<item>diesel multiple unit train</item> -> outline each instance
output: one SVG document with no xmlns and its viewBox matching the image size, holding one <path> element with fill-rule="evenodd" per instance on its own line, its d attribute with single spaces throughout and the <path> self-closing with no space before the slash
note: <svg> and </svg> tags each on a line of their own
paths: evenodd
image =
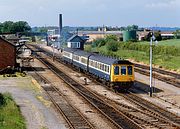
<svg viewBox="0 0 180 129">
<path fill-rule="evenodd" d="M 86 52 L 81 50 L 69 48 L 64 48 L 63 51 L 62 56 L 63 54 L 63 60 L 67 63 L 69 63 L 81 70 L 89 73 L 92 75 L 93 75 L 106 82 L 111 86 L 116 89 L 127 89 L 131 87 L 134 83 L 134 65 L 130 62 L 126 60 L 120 60 L 108 57 L 95 53 Z"/>
</svg>

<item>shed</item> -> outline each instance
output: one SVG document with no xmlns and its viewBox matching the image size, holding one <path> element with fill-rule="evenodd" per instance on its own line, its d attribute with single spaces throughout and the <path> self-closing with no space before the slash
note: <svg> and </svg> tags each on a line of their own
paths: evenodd
<svg viewBox="0 0 180 129">
<path fill-rule="evenodd" d="M 84 50 L 84 44 L 86 40 L 85 40 L 81 37 L 77 35 L 73 35 L 72 37 L 67 40 L 67 47 L 70 48 L 74 48 Z"/>
<path fill-rule="evenodd" d="M 16 64 L 16 45 L 12 43 L 1 37 L 0 38 L 0 70 L 6 69 L 6 68 L 10 66 L 11 67 L 15 66 Z"/>
</svg>

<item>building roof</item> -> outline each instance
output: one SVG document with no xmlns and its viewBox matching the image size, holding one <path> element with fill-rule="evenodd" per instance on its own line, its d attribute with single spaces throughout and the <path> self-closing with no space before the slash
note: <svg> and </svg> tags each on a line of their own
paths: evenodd
<svg viewBox="0 0 180 129">
<path fill-rule="evenodd" d="M 173 38 L 174 34 L 166 34 L 168 33 L 164 34 L 164 33 L 160 35 L 162 36 L 172 36 Z"/>
<path fill-rule="evenodd" d="M 122 31 L 78 31 L 78 34 L 82 34 L 80 35 L 87 34 L 85 35 L 92 34 L 117 34 L 118 35 L 122 34 Z"/>
<path fill-rule="evenodd" d="M 13 34 L 9 35 L 7 35 L 6 38 L 8 40 L 19 40 L 21 38 L 19 38 Z"/>
<path fill-rule="evenodd" d="M 72 41 L 76 38 L 79 38 L 80 41 L 85 42 L 84 39 L 77 35 L 74 35 L 67 40 L 69 42 L 74 42 Z"/>
<path fill-rule="evenodd" d="M 10 42 L 4 38 L 0 36 L 0 40 L 4 41 L 4 42 L 8 43 L 13 46 L 16 47 L 16 43 L 15 45 L 14 43 Z"/>
</svg>

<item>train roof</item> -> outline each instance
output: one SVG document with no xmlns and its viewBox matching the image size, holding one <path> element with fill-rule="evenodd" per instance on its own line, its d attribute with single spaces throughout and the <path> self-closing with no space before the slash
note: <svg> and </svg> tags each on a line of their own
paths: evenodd
<svg viewBox="0 0 180 129">
<path fill-rule="evenodd" d="M 87 57 L 88 58 L 89 56 L 89 59 L 93 60 L 107 64 L 111 65 L 112 64 L 127 64 L 131 65 L 134 64 L 130 62 L 130 61 L 121 59 L 117 59 L 105 56 L 95 53 L 87 52 L 82 50 L 70 48 L 64 48 L 64 50 L 75 54 L 81 56 Z"/>
<path fill-rule="evenodd" d="M 75 51 L 74 54 L 81 56 L 83 56 L 87 58 L 92 55 L 92 53 L 81 50 L 77 50 L 79 51 Z"/>
<path fill-rule="evenodd" d="M 109 65 L 114 63 L 114 62 L 118 60 L 116 59 L 115 59 L 105 56 L 99 54 L 93 53 L 90 57 L 91 60 L 93 60 L 101 62 L 106 64 L 110 64 Z"/>
<path fill-rule="evenodd" d="M 94 60 L 107 64 L 111 65 L 112 64 L 128 64 L 132 65 L 132 63 L 127 60 L 122 60 L 124 59 L 120 60 L 122 59 L 117 59 L 105 56 L 98 54 L 92 54 L 90 57 L 90 59 Z"/>
<path fill-rule="evenodd" d="M 67 48 L 63 48 L 63 51 L 72 52 L 70 53 L 77 51 L 79 49 Z"/>
</svg>

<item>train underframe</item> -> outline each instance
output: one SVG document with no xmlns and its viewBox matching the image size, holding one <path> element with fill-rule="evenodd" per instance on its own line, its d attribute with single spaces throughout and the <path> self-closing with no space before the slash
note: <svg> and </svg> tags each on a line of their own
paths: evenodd
<svg viewBox="0 0 180 129">
<path fill-rule="evenodd" d="M 134 82 L 132 81 L 128 82 L 112 82 L 111 85 L 112 88 L 118 91 L 126 91 L 130 88 L 134 86 Z"/>
</svg>

